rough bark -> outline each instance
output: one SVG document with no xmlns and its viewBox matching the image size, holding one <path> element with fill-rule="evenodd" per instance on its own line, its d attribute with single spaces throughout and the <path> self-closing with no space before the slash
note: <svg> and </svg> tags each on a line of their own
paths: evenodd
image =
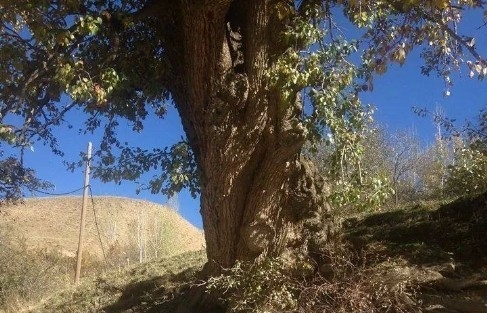
<svg viewBox="0 0 487 313">
<path fill-rule="evenodd" d="M 309 233 L 322 231 L 327 208 L 325 201 L 326 186 L 312 165 L 299 155 L 305 140 L 305 131 L 300 119 L 302 108 L 298 95 L 294 101 L 283 100 L 278 89 L 269 85 L 266 74 L 287 47 L 280 42 L 280 33 L 288 21 L 277 13 L 279 7 L 286 6 L 290 10 L 294 10 L 293 2 L 272 0 L 200 1 L 179 0 L 169 5 L 174 13 L 171 18 L 172 32 L 166 32 L 166 38 L 170 43 L 167 53 L 172 72 L 170 88 L 190 144 L 196 156 L 201 173 L 201 210 L 207 244 L 208 268 L 211 273 L 216 273 L 223 267 L 231 267 L 236 260 L 253 260 L 267 256 L 307 254 L 310 247 Z"/>
</svg>

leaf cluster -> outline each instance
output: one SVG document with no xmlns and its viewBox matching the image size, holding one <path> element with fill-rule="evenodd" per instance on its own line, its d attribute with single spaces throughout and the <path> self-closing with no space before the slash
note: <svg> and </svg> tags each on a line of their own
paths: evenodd
<svg viewBox="0 0 487 313">
<path fill-rule="evenodd" d="M 33 169 L 27 168 L 24 167 L 19 159 L 11 156 L 0 161 L 0 201 L 13 201 L 21 199 L 24 195 L 25 190 L 31 191 L 46 190 L 53 188 L 52 184 L 46 181 L 37 178 Z"/>
<path fill-rule="evenodd" d="M 120 118 L 132 122 L 134 131 L 142 131 L 143 121 L 153 111 L 156 116 L 163 117 L 166 111 L 165 102 L 168 98 L 168 93 L 161 81 L 161 75 L 165 74 L 161 43 L 150 20 L 142 24 L 131 17 L 143 4 L 139 1 L 88 1 L 69 0 L 56 2 L 48 1 L 0 1 L 0 12 L 2 16 L 0 27 L 0 143 L 22 150 L 31 147 L 38 141 L 47 145 L 58 155 L 63 155 L 53 131 L 54 127 L 66 123 L 65 115 L 74 109 L 87 115 L 85 126 L 80 132 L 92 132 L 101 127 L 105 135 L 101 144 L 102 149 L 108 149 L 117 142 L 115 138 Z M 137 66 L 133 66 L 133 60 L 146 60 Z M 72 127 L 68 120 L 67 127 Z"/>
<path fill-rule="evenodd" d="M 455 164 L 448 168 L 448 174 L 449 174 L 446 185 L 446 190 L 453 194 L 461 196 L 466 195 L 479 194 L 487 190 L 487 183 L 485 178 L 487 177 L 487 154 L 476 148 L 474 144 L 469 147 L 463 148 L 456 152 L 455 157 Z"/>
<path fill-rule="evenodd" d="M 195 160 L 192 151 L 186 142 L 182 141 L 170 147 L 160 149 L 156 148 L 151 150 L 139 148 L 134 148 L 127 145 L 121 146 L 119 155 L 115 155 L 112 149 L 106 149 L 100 150 L 95 153 L 98 157 L 97 161 L 92 164 L 93 176 L 104 182 L 112 181 L 119 184 L 124 180 L 137 181 L 139 184 L 137 191 L 148 190 L 153 193 L 162 193 L 171 196 L 186 188 L 190 191 L 194 198 L 199 191 L 199 174 Z M 143 174 L 152 171 L 158 173 L 145 181 L 139 181 L 144 179 Z M 77 166 L 81 166 L 82 162 L 72 163 L 68 166 L 73 169 Z"/>
</svg>

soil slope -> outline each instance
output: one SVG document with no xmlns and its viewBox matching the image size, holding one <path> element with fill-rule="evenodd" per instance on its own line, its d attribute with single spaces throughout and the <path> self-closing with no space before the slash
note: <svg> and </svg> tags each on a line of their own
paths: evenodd
<svg viewBox="0 0 487 313">
<path fill-rule="evenodd" d="M 377 261 L 394 265 L 394 280 L 407 280 L 417 291 L 417 298 L 421 301 L 421 312 L 448 313 L 487 313 L 487 193 L 478 196 L 462 198 L 442 205 L 438 203 L 421 203 L 397 210 L 374 214 L 353 220 L 349 220 L 346 226 L 347 237 L 354 245 L 356 251 L 361 251 Z"/>
</svg>

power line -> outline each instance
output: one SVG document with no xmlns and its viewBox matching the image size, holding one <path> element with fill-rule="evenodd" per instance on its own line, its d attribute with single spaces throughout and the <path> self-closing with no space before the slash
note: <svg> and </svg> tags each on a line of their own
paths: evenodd
<svg viewBox="0 0 487 313">
<path fill-rule="evenodd" d="M 94 217 L 95 225 L 96 227 L 99 240 L 105 262 L 106 263 L 108 263 L 105 251 L 102 240 L 97 217 L 95 207 L 93 194 L 92 190 L 91 185 L 86 186 L 89 188 L 90 195 Z M 84 187 L 82 187 L 75 190 L 63 193 L 52 193 L 34 189 L 29 189 L 32 191 L 37 192 L 48 195 L 58 196 L 72 194 L 79 191 L 84 189 Z"/>
<path fill-rule="evenodd" d="M 92 190 L 91 185 L 88 185 L 90 195 L 91 199 L 95 225 L 96 227 L 99 240 L 103 255 L 105 263 L 105 264 L 109 264 L 108 263 L 105 251 L 102 240 L 101 235 L 99 228 L 96 212 L 95 207 L 93 194 Z"/>
<path fill-rule="evenodd" d="M 28 189 L 31 191 L 36 192 L 47 195 L 58 196 L 73 194 L 74 193 L 80 191 L 84 189 L 84 187 L 82 187 L 75 190 L 67 192 L 61 193 L 53 193 L 39 190 L 31 188 Z"/>
</svg>

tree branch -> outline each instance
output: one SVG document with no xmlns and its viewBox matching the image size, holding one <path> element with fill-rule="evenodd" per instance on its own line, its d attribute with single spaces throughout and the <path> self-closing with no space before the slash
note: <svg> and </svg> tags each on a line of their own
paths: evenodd
<svg viewBox="0 0 487 313">
<path fill-rule="evenodd" d="M 419 11 L 424 18 L 429 21 L 437 24 L 446 32 L 453 38 L 469 51 L 470 54 L 478 61 L 482 63 L 487 63 L 486 59 L 481 56 L 474 47 L 474 45 L 469 45 L 466 40 L 465 40 L 448 26 L 447 24 L 440 20 L 436 20 L 432 17 L 422 10 Z"/>
</svg>

